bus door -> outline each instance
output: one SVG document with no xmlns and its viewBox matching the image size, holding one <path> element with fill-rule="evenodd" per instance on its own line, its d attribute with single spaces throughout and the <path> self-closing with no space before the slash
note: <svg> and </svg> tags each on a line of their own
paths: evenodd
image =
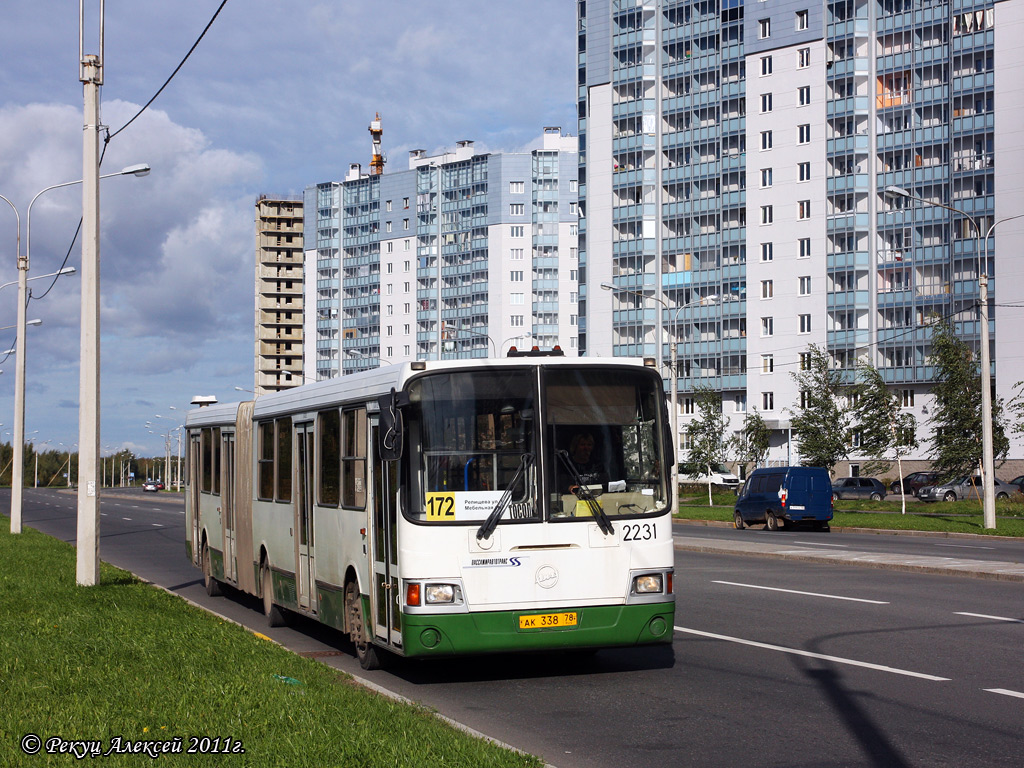
<svg viewBox="0 0 1024 768">
<path fill-rule="evenodd" d="M 201 489 L 201 430 L 196 430 L 190 434 L 188 458 L 189 492 L 192 514 L 191 526 L 192 554 L 193 563 L 200 565 L 201 531 L 201 516 L 200 511 Z"/>
<path fill-rule="evenodd" d="M 221 466 L 222 470 L 221 493 L 224 551 L 224 575 L 226 579 L 237 582 L 235 529 L 235 501 L 234 497 L 235 467 L 235 433 L 222 432 L 222 445 Z"/>
<path fill-rule="evenodd" d="M 370 444 L 368 448 L 368 463 L 371 475 L 369 485 L 371 490 L 370 507 L 370 539 L 372 546 L 373 585 L 371 591 L 371 612 L 374 616 L 375 635 L 393 645 L 402 645 L 401 631 L 400 588 L 398 578 L 397 555 L 397 461 L 383 461 L 378 454 L 379 425 L 378 418 L 373 416 L 370 423 Z"/>
<path fill-rule="evenodd" d="M 295 506 L 298 554 L 297 587 L 297 599 L 299 608 L 317 611 L 317 600 L 315 580 L 314 536 L 314 495 L 313 491 L 314 465 L 314 428 L 312 422 L 295 425 L 295 436 L 296 475 L 295 482 Z"/>
</svg>

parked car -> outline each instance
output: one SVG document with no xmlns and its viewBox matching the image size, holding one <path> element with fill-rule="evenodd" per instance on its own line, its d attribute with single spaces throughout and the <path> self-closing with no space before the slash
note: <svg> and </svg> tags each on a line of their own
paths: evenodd
<svg viewBox="0 0 1024 768">
<path fill-rule="evenodd" d="M 935 484 L 941 478 L 941 473 L 929 471 L 920 471 L 909 474 L 902 479 L 902 483 L 898 480 L 891 484 L 889 489 L 891 493 L 895 495 L 901 494 L 908 494 L 916 496 L 919 490 L 923 487 Z"/>
<path fill-rule="evenodd" d="M 868 499 L 876 501 L 884 500 L 886 493 L 886 489 L 883 483 L 875 478 L 859 477 L 848 477 L 844 478 L 837 478 L 832 484 L 832 501 L 843 499 Z"/>
<path fill-rule="evenodd" d="M 161 480 L 157 479 L 155 482 L 158 490 L 164 490 L 165 488 L 164 484 Z"/>
<path fill-rule="evenodd" d="M 1010 483 L 1008 484 L 1016 486 L 1020 491 L 1024 492 L 1024 475 L 1021 475 L 1008 482 Z"/>
<path fill-rule="evenodd" d="M 150 480 L 148 480 L 143 483 L 142 488 L 143 492 L 155 492 L 159 491 L 157 482 Z"/>
<path fill-rule="evenodd" d="M 750 523 L 764 523 L 766 529 L 772 531 L 791 523 L 809 523 L 819 529 L 829 530 L 828 523 L 833 518 L 832 497 L 828 472 L 825 468 L 795 466 L 758 468 L 749 476 L 738 496 L 734 508 L 734 527 L 741 530 Z"/>
<path fill-rule="evenodd" d="M 735 492 L 739 489 L 740 481 L 738 477 L 729 471 L 725 464 L 712 465 L 710 475 L 706 472 L 706 468 L 700 468 L 690 464 L 681 463 L 678 467 L 678 483 L 683 484 L 697 484 L 706 485 L 710 482 L 712 486 L 729 489 Z"/>
<path fill-rule="evenodd" d="M 980 499 L 983 493 L 983 484 L 981 476 L 963 476 L 947 483 L 925 487 L 919 490 L 918 497 L 921 501 L 929 502 L 946 501 L 955 501 L 959 499 L 970 498 Z M 995 498 L 1001 500 L 1009 499 L 1013 495 L 1020 493 L 1018 486 L 1007 483 L 995 478 Z"/>
</svg>

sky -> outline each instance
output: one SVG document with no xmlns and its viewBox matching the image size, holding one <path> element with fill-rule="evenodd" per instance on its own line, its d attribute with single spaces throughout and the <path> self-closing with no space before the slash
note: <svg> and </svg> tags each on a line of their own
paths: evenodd
<svg viewBox="0 0 1024 768">
<path fill-rule="evenodd" d="M 193 395 L 214 395 L 222 402 L 238 400 L 254 384 L 254 204 L 259 195 L 300 195 L 309 184 L 342 179 L 350 163 L 370 164 L 371 144 L 367 126 L 379 111 L 390 170 L 406 168 L 409 149 L 441 151 L 470 138 L 481 151 L 508 151 L 537 146 L 545 125 L 575 134 L 576 4 L 568 0 L 520 0 L 514 3 L 449 0 L 431 2 L 326 0 L 297 3 L 229 0 L 198 47 L 154 103 L 106 145 L 102 174 L 143 162 L 153 167 L 148 177 L 119 176 L 101 181 L 101 444 L 105 455 L 126 448 L 144 456 L 163 454 L 168 432 L 181 424 Z M 23 254 L 29 202 L 44 188 L 83 177 L 83 90 L 78 78 L 78 4 L 60 0 L 7 3 L 0 35 L 7 70 L 0 82 L 0 189 L 21 215 Z M 221 0 L 179 0 L 169 3 L 106 0 L 101 121 L 113 135 L 155 95 L 212 18 Z M 26 435 L 41 451 L 77 445 L 80 284 L 77 274 L 57 280 L 32 280 L 28 318 L 44 321 L 26 332 Z M 81 264 L 81 239 L 72 242 L 83 209 L 80 185 L 45 192 L 32 207 L 30 278 Z M 0 442 L 12 441 L 15 372 L 14 329 L 0 332 Z M 15 214 L 0 199 L 0 284 L 17 281 Z M 84 53 L 98 53 L 99 0 L 86 0 Z M 16 323 L 17 286 L 0 289 L 0 327 Z"/>
</svg>

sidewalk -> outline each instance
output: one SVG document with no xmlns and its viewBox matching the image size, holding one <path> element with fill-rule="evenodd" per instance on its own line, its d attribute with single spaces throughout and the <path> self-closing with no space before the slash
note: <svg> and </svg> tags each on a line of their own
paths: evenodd
<svg viewBox="0 0 1024 768">
<path fill-rule="evenodd" d="M 1008 581 L 1024 582 L 1024 563 L 974 560 L 963 558 L 922 556 L 903 554 L 890 554 L 816 548 L 812 545 L 794 546 L 783 540 L 778 543 L 759 541 L 743 542 L 686 537 L 675 534 L 674 539 L 675 550 L 781 558 L 809 562 L 860 566 L 901 571 L 961 576 Z M 728 523 L 712 523 L 711 527 L 733 527 Z M 680 521 L 675 523 L 700 524 L 706 521 Z M 880 531 L 864 529 L 865 532 L 877 533 Z M 860 529 L 845 529 L 852 532 Z"/>
</svg>

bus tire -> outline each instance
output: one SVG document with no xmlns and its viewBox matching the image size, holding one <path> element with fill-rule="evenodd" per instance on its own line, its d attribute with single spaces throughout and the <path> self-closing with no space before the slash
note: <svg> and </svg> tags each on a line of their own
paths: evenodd
<svg viewBox="0 0 1024 768">
<path fill-rule="evenodd" d="M 353 579 L 347 583 L 345 590 L 345 602 L 349 635 L 355 648 L 356 654 L 361 667 L 365 670 L 379 669 L 380 663 L 376 648 L 366 637 L 365 622 L 362 600 L 356 583 Z"/>
<path fill-rule="evenodd" d="M 268 626 L 273 627 L 279 627 L 285 625 L 285 620 L 283 610 L 273 602 L 273 590 L 272 579 L 270 569 L 265 559 L 261 566 L 261 590 L 263 598 L 263 610 L 268 622 Z"/>
<path fill-rule="evenodd" d="M 222 593 L 220 582 L 212 576 L 212 566 L 209 548 L 206 542 L 204 541 L 201 552 L 202 568 L 205 589 L 208 596 L 220 596 Z"/>
<path fill-rule="evenodd" d="M 771 531 L 778 531 L 780 527 L 779 521 L 773 511 L 767 511 L 765 518 L 765 529 Z"/>
</svg>

